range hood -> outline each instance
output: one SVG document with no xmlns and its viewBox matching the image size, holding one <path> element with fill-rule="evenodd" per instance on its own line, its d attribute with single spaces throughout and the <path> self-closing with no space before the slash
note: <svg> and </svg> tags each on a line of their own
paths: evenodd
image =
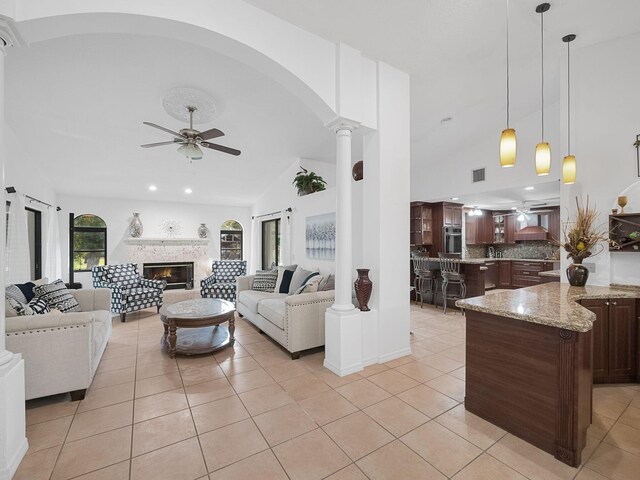
<svg viewBox="0 0 640 480">
<path fill-rule="evenodd" d="M 544 227 L 538 226 L 527 226 L 520 230 L 515 231 L 514 236 L 515 241 L 543 240 L 548 240 L 549 236 L 547 231 Z"/>
</svg>

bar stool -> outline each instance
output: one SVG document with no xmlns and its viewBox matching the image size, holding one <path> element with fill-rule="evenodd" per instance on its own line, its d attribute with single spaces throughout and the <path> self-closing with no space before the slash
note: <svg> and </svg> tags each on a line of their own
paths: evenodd
<svg viewBox="0 0 640 480">
<path fill-rule="evenodd" d="M 460 264 L 461 254 L 445 253 L 438 252 L 442 282 L 442 290 L 444 314 L 446 314 L 447 306 L 447 300 L 450 299 L 456 300 L 466 297 L 466 286 L 464 274 L 460 274 Z M 459 286 L 459 294 L 454 294 L 448 295 L 447 292 L 449 284 L 455 284 Z"/>
<path fill-rule="evenodd" d="M 412 253 L 412 260 L 414 272 L 414 287 L 416 294 L 416 302 L 419 294 L 421 307 L 422 309 L 425 294 L 430 294 L 432 298 L 432 303 L 435 299 L 436 287 L 436 279 L 434 273 L 431 268 L 428 254 L 423 255 Z"/>
</svg>

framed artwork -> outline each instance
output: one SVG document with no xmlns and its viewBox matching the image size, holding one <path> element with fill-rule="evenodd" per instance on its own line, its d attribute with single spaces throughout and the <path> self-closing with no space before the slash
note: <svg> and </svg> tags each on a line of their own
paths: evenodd
<svg viewBox="0 0 640 480">
<path fill-rule="evenodd" d="M 334 211 L 333 213 L 311 216 L 306 218 L 306 254 L 307 258 L 323 260 L 335 260 L 336 222 L 336 215 Z"/>
</svg>

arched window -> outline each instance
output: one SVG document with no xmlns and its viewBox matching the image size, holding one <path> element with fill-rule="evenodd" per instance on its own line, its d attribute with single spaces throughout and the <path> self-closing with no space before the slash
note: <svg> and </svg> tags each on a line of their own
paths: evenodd
<svg viewBox="0 0 640 480">
<path fill-rule="evenodd" d="M 106 265 L 107 257 L 107 226 L 103 219 L 96 215 L 90 214 L 84 214 L 73 218 L 73 214 L 69 215 L 73 220 L 71 224 L 71 260 L 70 270 L 74 272 L 80 272 L 91 271 L 92 266 L 101 265 Z"/>
<path fill-rule="evenodd" d="M 221 248 L 220 256 L 221 260 L 243 260 L 243 228 L 241 224 L 234 220 L 227 220 L 220 226 L 220 242 Z"/>
</svg>

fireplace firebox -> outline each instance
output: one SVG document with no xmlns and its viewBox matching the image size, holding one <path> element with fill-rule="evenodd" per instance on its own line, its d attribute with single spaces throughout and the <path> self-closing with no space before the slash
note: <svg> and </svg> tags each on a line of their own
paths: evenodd
<svg viewBox="0 0 640 480">
<path fill-rule="evenodd" d="M 192 289 L 194 282 L 194 262 L 161 262 L 159 263 L 143 263 L 143 277 L 148 279 L 159 280 L 163 280 L 167 282 L 166 289 Z"/>
</svg>

